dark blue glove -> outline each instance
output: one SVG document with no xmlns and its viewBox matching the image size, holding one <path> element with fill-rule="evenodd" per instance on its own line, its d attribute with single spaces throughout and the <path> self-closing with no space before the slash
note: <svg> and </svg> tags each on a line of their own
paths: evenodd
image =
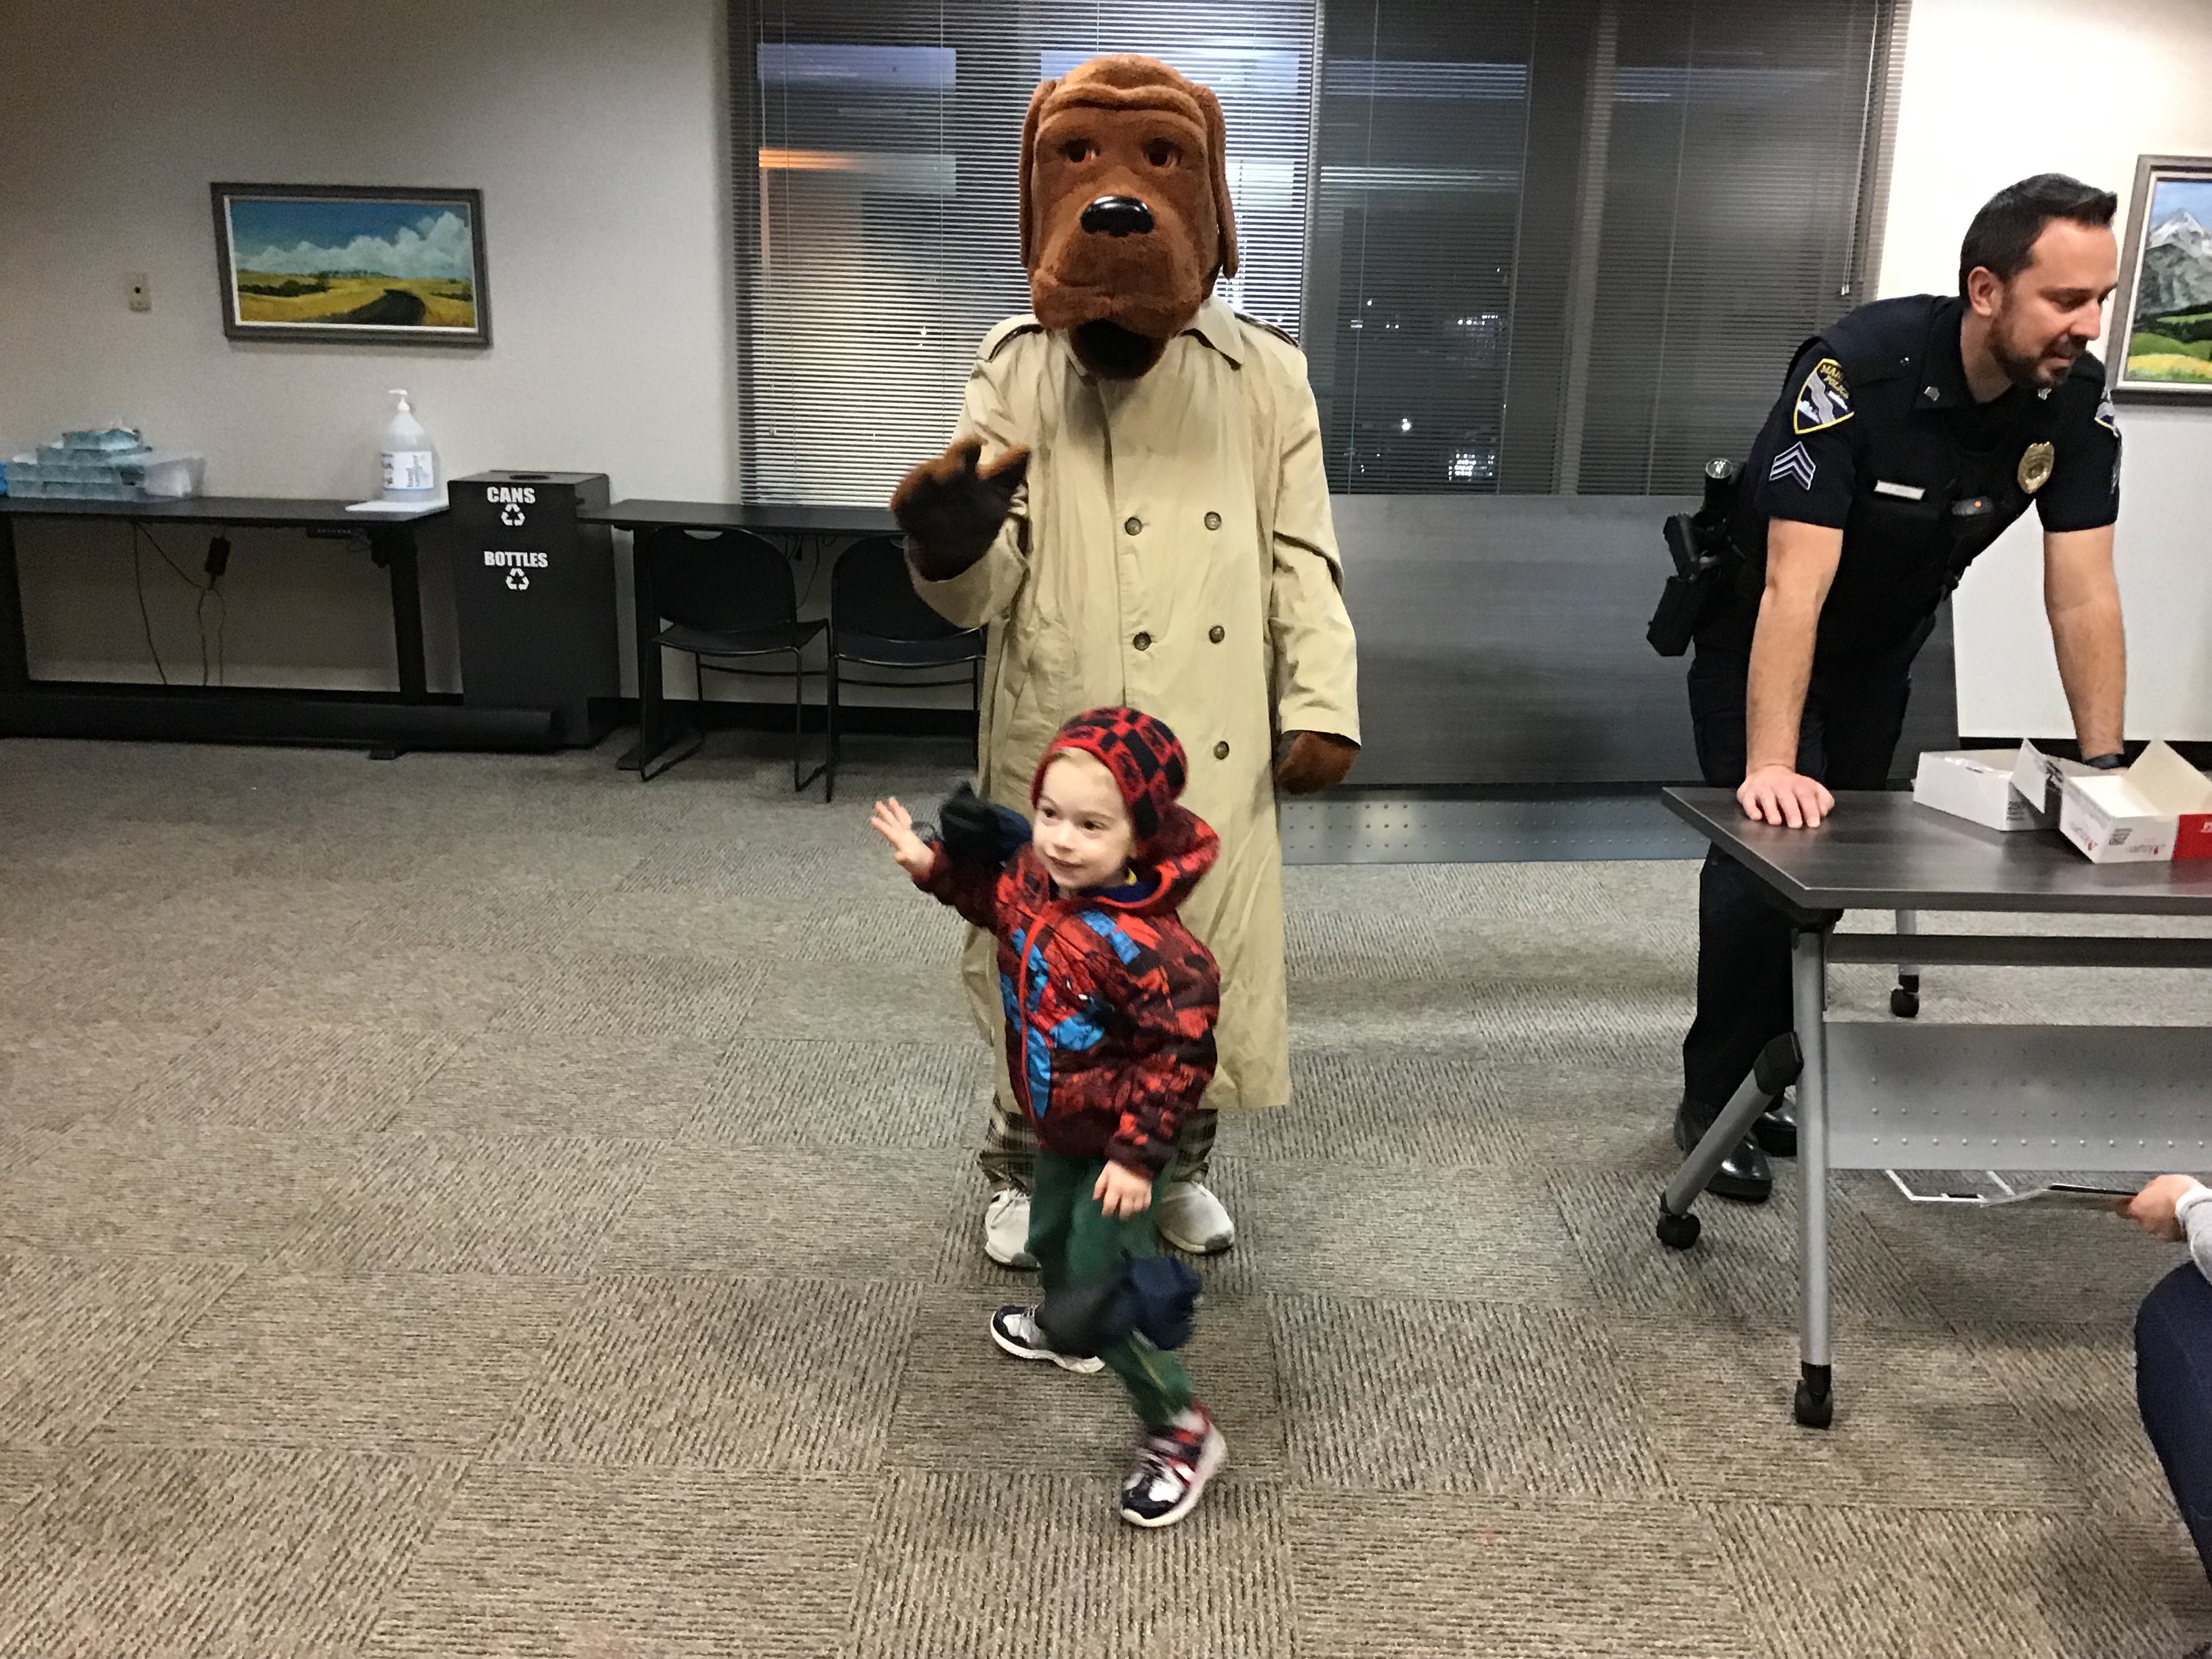
<svg viewBox="0 0 2212 1659">
<path fill-rule="evenodd" d="M 1095 1283 L 1048 1293 L 1036 1315 L 1040 1330 L 1057 1353 L 1088 1358 L 1131 1334 L 1141 1334 L 1157 1348 L 1171 1349 L 1182 1346 L 1194 1332 L 1196 1305 L 1201 1282 L 1194 1269 L 1177 1257 L 1165 1256 L 1125 1260 L 1119 1272 Z"/>
<path fill-rule="evenodd" d="M 963 782 L 939 809 L 939 836 L 949 857 L 957 862 L 997 868 L 1005 864 L 1031 840 L 1030 823 L 1017 811 L 987 802 Z"/>
</svg>

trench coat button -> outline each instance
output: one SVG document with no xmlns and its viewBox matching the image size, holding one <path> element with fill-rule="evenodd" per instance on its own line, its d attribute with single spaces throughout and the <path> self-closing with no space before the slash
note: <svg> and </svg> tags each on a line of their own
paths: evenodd
<svg viewBox="0 0 2212 1659">
<path fill-rule="evenodd" d="M 1127 535 L 1133 538 L 1139 534 L 1142 526 L 1140 520 L 1133 515 L 1126 520 L 1123 528 Z"/>
<path fill-rule="evenodd" d="M 1218 760 L 1225 760 L 1230 753 L 1230 745 L 1225 740 L 1217 743 L 1213 750 L 1214 757 Z"/>
<path fill-rule="evenodd" d="M 1206 528 L 1209 531 L 1217 531 L 1221 527 L 1222 519 L 1218 513 L 1210 511 L 1205 516 L 1204 521 Z"/>
<path fill-rule="evenodd" d="M 1139 632 L 1133 637 L 1132 643 L 1134 648 L 1140 652 L 1147 650 L 1152 641 L 1152 637 L 1148 632 Z"/>
<path fill-rule="evenodd" d="M 1225 630 L 1221 625 L 1215 625 L 1209 631 L 1208 637 L 1211 642 L 1220 643 L 1225 638 Z"/>
</svg>

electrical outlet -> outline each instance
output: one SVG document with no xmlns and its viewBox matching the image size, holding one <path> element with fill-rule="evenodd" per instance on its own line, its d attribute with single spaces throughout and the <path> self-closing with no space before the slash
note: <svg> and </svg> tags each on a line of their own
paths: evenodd
<svg viewBox="0 0 2212 1659">
<path fill-rule="evenodd" d="M 129 309 L 136 313 L 149 313 L 152 307 L 150 288 L 148 276 L 143 273 L 132 273 L 126 277 L 128 302 Z"/>
</svg>

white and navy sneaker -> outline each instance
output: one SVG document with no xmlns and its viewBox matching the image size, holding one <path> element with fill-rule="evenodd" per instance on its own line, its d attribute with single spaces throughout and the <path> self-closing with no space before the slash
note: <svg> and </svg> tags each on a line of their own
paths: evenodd
<svg viewBox="0 0 2212 1659">
<path fill-rule="evenodd" d="M 993 1341 L 1004 1351 L 1019 1359 L 1048 1361 L 1068 1371 L 1084 1375 L 1096 1374 L 1103 1369 L 1103 1361 L 1095 1357 L 1079 1357 L 1060 1354 L 1048 1345 L 1036 1322 L 1034 1307 L 1009 1304 L 1000 1308 L 992 1316 L 988 1325 Z"/>
<path fill-rule="evenodd" d="M 1140 1441 L 1137 1461 L 1120 1494 L 1120 1515 L 1127 1522 L 1148 1528 L 1165 1528 L 1182 1520 L 1196 1504 L 1207 1482 L 1224 1465 L 1227 1445 L 1206 1407 L 1194 1401 L 1172 1426 L 1160 1430 L 1148 1430 Z"/>
</svg>

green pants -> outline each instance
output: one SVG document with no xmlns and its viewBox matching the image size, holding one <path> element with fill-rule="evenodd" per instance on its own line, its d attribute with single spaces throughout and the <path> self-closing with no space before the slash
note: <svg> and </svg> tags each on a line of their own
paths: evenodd
<svg viewBox="0 0 2212 1659">
<path fill-rule="evenodd" d="M 1104 1166 L 1103 1160 L 1065 1158 L 1040 1150 L 1036 1154 L 1027 1248 L 1038 1261 L 1042 1289 L 1046 1293 L 1097 1282 L 1118 1270 L 1124 1259 L 1152 1257 L 1158 1254 L 1152 1208 L 1122 1219 L 1109 1219 L 1091 1192 Z M 1131 1334 L 1103 1349 L 1097 1357 L 1122 1381 L 1139 1416 L 1149 1428 L 1165 1428 L 1189 1407 L 1194 1397 L 1191 1382 L 1176 1355 L 1159 1350 L 1140 1335 Z M 1154 1206 L 1169 1182 L 1165 1174 L 1153 1182 Z"/>
</svg>

